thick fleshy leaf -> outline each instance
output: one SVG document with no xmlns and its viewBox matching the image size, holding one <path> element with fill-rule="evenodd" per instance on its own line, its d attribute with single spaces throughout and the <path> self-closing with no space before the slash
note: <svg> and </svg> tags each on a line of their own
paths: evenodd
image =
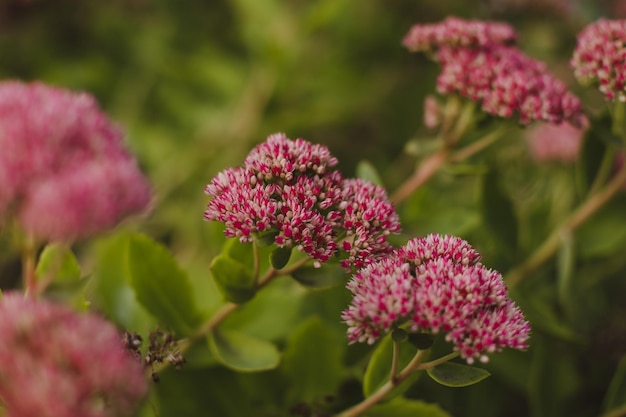
<svg viewBox="0 0 626 417">
<path fill-rule="evenodd" d="M 611 380 L 604 402 L 604 411 L 608 412 L 612 410 L 626 406 L 626 356 L 623 356 Z"/>
<path fill-rule="evenodd" d="M 243 333 L 230 330 L 221 329 L 217 329 L 212 332 L 207 337 L 210 350 L 216 359 L 224 365 L 234 370 L 241 372 L 253 372 L 267 370 L 276 368 L 280 361 L 280 355 L 275 345 L 269 342 L 249 336 Z"/>
<path fill-rule="evenodd" d="M 155 318 L 149 314 L 136 297 L 130 282 L 128 267 L 128 255 L 130 234 L 126 232 L 119 233 L 95 240 L 92 250 L 95 260 L 90 279 L 87 285 L 86 291 L 95 308 L 103 313 L 121 328 L 125 328 L 140 333 L 145 336 L 157 326 Z"/>
<path fill-rule="evenodd" d="M 489 372 L 483 369 L 471 366 L 451 362 L 447 362 L 427 370 L 428 375 L 435 381 L 442 385 L 450 387 L 463 387 L 475 384 L 483 380 L 491 375 Z"/>
<path fill-rule="evenodd" d="M 36 268 L 36 274 L 39 279 L 51 279 L 55 283 L 68 283 L 78 281 L 81 277 L 80 267 L 74 255 L 68 246 L 59 244 L 53 243 L 46 246 L 39 257 L 39 261 Z"/>
<path fill-rule="evenodd" d="M 379 174 L 377 170 L 374 165 L 370 162 L 365 160 L 361 160 L 357 165 L 356 169 L 356 173 L 357 177 L 365 180 L 369 181 L 374 184 L 382 187 L 383 183 Z"/>
<path fill-rule="evenodd" d="M 319 317 L 315 317 L 303 323 L 295 329 L 289 338 L 280 369 L 286 374 L 289 380 L 299 382 L 290 386 L 287 396 L 289 404 L 295 404 L 301 402 L 310 402 L 321 399 L 325 396 L 334 394 L 341 381 L 342 371 L 342 360 L 346 345 L 337 339 L 336 335 L 333 331 L 326 327 Z"/>
<path fill-rule="evenodd" d="M 390 380 L 390 376 L 393 353 L 393 341 L 391 337 L 385 337 L 375 349 L 367 366 L 363 383 L 363 392 L 365 397 L 369 397 L 383 385 Z M 399 344 L 398 370 L 402 370 L 411 360 L 417 352 L 417 348 L 407 342 L 403 342 Z M 421 372 L 415 372 L 403 383 L 398 386 L 389 394 L 385 398 L 389 400 L 405 392 L 410 386 L 419 376 Z"/>
<path fill-rule="evenodd" d="M 191 334 L 200 322 L 201 317 L 194 300 L 191 287 L 185 272 L 180 269 L 176 261 L 166 248 L 148 237 L 143 235 L 132 235 L 129 244 L 129 263 L 130 281 L 137 299 L 149 312 L 163 323 L 172 328 L 179 336 Z"/>
<path fill-rule="evenodd" d="M 270 262 L 273 268 L 279 270 L 286 266 L 291 256 L 292 251 L 292 247 L 277 247 L 271 252 L 270 257 Z"/>
<path fill-rule="evenodd" d="M 483 176 L 482 186 L 481 201 L 483 222 L 487 228 L 495 238 L 506 250 L 509 255 L 514 255 L 517 249 L 518 241 L 518 225 L 513 203 L 511 199 L 502 189 L 498 180 L 499 175 L 496 171 L 492 171 Z"/>
<path fill-rule="evenodd" d="M 418 400 L 413 400 L 401 398 L 398 398 L 386 404 L 378 405 L 372 407 L 364 413 L 364 417 L 450 417 L 450 414 L 443 410 L 436 404 L 431 404 Z"/>
<path fill-rule="evenodd" d="M 236 303 L 243 303 L 248 301 L 253 298 L 256 292 L 256 287 L 255 278 L 249 269 L 242 263 L 224 254 L 221 254 L 214 258 L 210 266 L 210 270 L 217 285 L 226 300 Z"/>
<path fill-rule="evenodd" d="M 328 288 L 344 284 L 347 279 L 347 274 L 338 264 L 325 264 L 318 268 L 311 266 L 304 266 L 291 273 L 291 276 L 302 285 L 314 288 Z"/>
<path fill-rule="evenodd" d="M 221 252 L 222 253 L 248 267 L 251 269 L 253 264 L 254 255 L 253 250 L 253 244 L 240 242 L 236 239 L 232 238 L 226 240 L 226 242 L 223 246 Z"/>
</svg>

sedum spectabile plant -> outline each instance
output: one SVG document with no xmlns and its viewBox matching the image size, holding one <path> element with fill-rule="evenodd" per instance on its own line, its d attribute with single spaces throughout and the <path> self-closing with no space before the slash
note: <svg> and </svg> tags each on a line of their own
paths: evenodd
<svg viewBox="0 0 626 417">
<path fill-rule="evenodd" d="M 205 415 L 320 416 L 450 416 L 449 412 L 411 387 L 423 373 L 445 390 L 474 385 L 491 375 L 486 369 L 500 355 L 523 359 L 533 354 L 534 333 L 549 329 L 572 338 L 556 320 L 543 322 L 524 288 L 535 274 L 541 276 L 550 265 L 557 269 L 559 308 L 572 315 L 578 306 L 569 301 L 575 234 L 625 189 L 626 22 L 601 19 L 581 31 L 570 63 L 575 77 L 584 85 L 598 87 L 609 111 L 595 115 L 544 63 L 525 54 L 517 45 L 520 36 L 510 24 L 450 17 L 440 22 L 412 26 L 401 43 L 411 52 L 425 55 L 441 69 L 424 104 L 424 128 L 435 135 L 417 156 L 415 170 L 394 186 L 386 187 L 374 167 L 364 164 L 353 177 L 346 174 L 329 146 L 275 132 L 252 148 L 239 166 L 223 168 L 205 184 L 206 208 L 196 216 L 201 228 L 219 227 L 220 250 L 207 259 L 202 273 L 185 269 L 172 251 L 177 245 L 165 234 L 154 238 L 129 230 L 157 206 L 152 187 L 125 144 L 123 130 L 108 119 L 92 96 L 36 82 L 4 81 L 0 85 L 0 231 L 21 256 L 21 279 L 0 297 L 0 416 L 117 417 L 135 415 L 187 415 L 193 407 L 182 396 L 194 391 L 196 401 L 210 400 Z M 538 236 L 518 237 L 514 199 L 503 193 L 490 151 L 508 140 L 523 139 L 532 165 L 584 165 L 585 172 L 576 178 L 581 192 L 565 213 Z M 438 231 L 418 236 L 404 207 L 441 172 L 479 160 L 483 167 L 470 173 L 481 181 L 485 210 L 484 229 L 466 238 Z M 619 410 L 619 372 L 607 408 Z M 82 265 L 81 253 L 93 251 L 96 261 Z M 485 235 L 494 235 L 496 243 L 480 242 Z M 590 145 L 597 160 L 585 161 Z M 406 145 L 416 150 L 417 138 Z"/>
</svg>

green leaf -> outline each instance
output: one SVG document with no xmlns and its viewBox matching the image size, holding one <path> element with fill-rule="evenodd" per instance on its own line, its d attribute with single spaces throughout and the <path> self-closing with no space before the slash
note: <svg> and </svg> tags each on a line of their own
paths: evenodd
<svg viewBox="0 0 626 417">
<path fill-rule="evenodd" d="M 253 372 L 273 369 L 278 366 L 280 359 L 280 355 L 276 347 L 272 343 L 252 337 L 236 331 L 220 329 L 216 329 L 207 336 L 210 350 L 217 360 L 226 366 L 236 371 L 243 372 Z"/>
<path fill-rule="evenodd" d="M 418 400 L 413 400 L 401 398 L 398 398 L 386 404 L 378 405 L 372 407 L 364 413 L 364 417 L 451 417 L 451 415 L 442 409 L 436 404 L 431 404 Z"/>
<path fill-rule="evenodd" d="M 166 248 L 144 235 L 134 235 L 130 238 L 129 247 L 129 264 L 130 280 L 137 299 L 149 312 L 163 323 L 169 326 L 179 335 L 190 335 L 200 323 L 201 318 L 193 299 L 191 286 L 185 273 L 179 267 L 176 261 Z"/>
<path fill-rule="evenodd" d="M 308 320 L 295 329 L 288 340 L 287 347 L 284 353 L 281 369 L 292 383 L 287 393 L 288 403 L 293 404 L 301 402 L 311 402 L 335 393 L 341 381 L 343 356 L 346 346 L 337 339 L 336 334 L 325 325 L 319 317 L 315 317 Z"/>
<path fill-rule="evenodd" d="M 579 305 L 577 302 L 573 280 L 576 255 L 574 240 L 571 234 L 562 237 L 561 244 L 557 256 L 557 274 L 558 294 L 559 302 L 567 316 L 572 319 Z"/>
<path fill-rule="evenodd" d="M 356 171 L 356 175 L 357 177 L 368 181 L 383 188 L 384 185 L 378 172 L 374 165 L 369 162 L 370 161 L 362 160 L 357 164 Z"/>
<path fill-rule="evenodd" d="M 74 255 L 68 246 L 55 243 L 46 246 L 41 253 L 36 269 L 36 274 L 39 279 L 52 279 L 56 283 L 69 283 L 78 281 L 81 277 L 80 267 Z"/>
<path fill-rule="evenodd" d="M 495 171 L 491 171 L 483 176 L 481 199 L 482 216 L 484 224 L 495 238 L 507 251 L 510 255 L 514 255 L 517 251 L 518 239 L 518 224 L 514 209 L 514 205 L 510 197 L 502 190 L 498 181 L 498 173 Z"/>
<path fill-rule="evenodd" d="M 581 385 L 587 383 L 579 374 L 576 363 L 576 357 L 572 352 L 556 346 L 552 339 L 536 333 L 533 337 L 533 355 L 528 383 L 528 397 L 533 416 L 540 417 L 549 417 L 567 414 L 564 406 L 579 392 Z"/>
<path fill-rule="evenodd" d="M 255 241 L 259 246 L 260 247 L 265 247 L 273 245 L 275 241 L 276 236 L 278 236 L 279 232 L 275 230 L 271 230 L 269 231 L 260 233 L 255 237 Z"/>
<path fill-rule="evenodd" d="M 223 246 L 221 252 L 231 258 L 252 269 L 253 261 L 254 257 L 253 248 L 253 244 L 247 243 L 243 243 L 236 239 L 232 238 L 227 240 Z"/>
<path fill-rule="evenodd" d="M 243 303 L 248 301 L 253 298 L 256 292 L 256 285 L 255 278 L 248 268 L 240 262 L 224 254 L 221 254 L 214 258 L 210 266 L 210 270 L 218 287 L 222 293 L 226 300 L 236 303 Z"/>
<path fill-rule="evenodd" d="M 612 378 L 603 404 L 604 410 L 607 413 L 612 410 L 626 406 L 626 355 L 621 359 L 617 368 Z"/>
<path fill-rule="evenodd" d="M 95 260 L 90 279 L 87 284 L 86 292 L 95 307 L 120 327 L 138 332 L 147 337 L 148 333 L 156 327 L 157 323 L 154 317 L 148 313 L 136 297 L 130 282 L 128 267 L 128 257 L 130 234 L 126 232 L 118 232 L 118 233 L 97 239 L 93 243 L 92 251 Z"/>
<path fill-rule="evenodd" d="M 414 346 L 418 349 L 424 350 L 425 349 L 429 349 L 433 344 L 435 339 L 433 335 L 429 333 L 410 333 L 408 336 L 408 341 Z"/>
<path fill-rule="evenodd" d="M 307 287 L 318 288 L 328 288 L 340 285 L 345 283 L 347 279 L 347 274 L 339 265 L 327 263 L 318 268 L 311 266 L 304 266 L 291 273 L 292 277 L 301 284 Z"/>
<path fill-rule="evenodd" d="M 435 381 L 442 385 L 450 387 L 463 387 L 475 384 L 485 379 L 491 375 L 489 372 L 483 369 L 461 364 L 451 362 L 447 362 L 427 370 L 428 375 Z"/>
<path fill-rule="evenodd" d="M 369 397 L 383 385 L 390 380 L 390 376 L 393 353 L 393 341 L 391 337 L 385 337 L 375 349 L 367 366 L 364 377 L 363 386 L 363 392 L 365 397 Z M 398 370 L 402 370 L 413 358 L 417 352 L 416 348 L 408 342 L 399 343 Z M 386 400 L 390 400 L 406 391 L 412 383 L 416 381 L 421 372 L 415 372 L 401 384 L 385 397 Z"/>
<path fill-rule="evenodd" d="M 617 195 L 611 203 L 600 209 L 592 218 L 587 221 L 577 230 L 575 235 L 578 249 L 580 256 L 587 259 L 604 257 L 612 254 L 622 249 L 626 243 L 626 224 L 623 220 L 623 208 L 626 203 L 626 196 L 622 195 Z"/>
<path fill-rule="evenodd" d="M 292 251 L 292 247 L 277 247 L 271 252 L 270 257 L 270 261 L 273 268 L 279 270 L 286 266 L 291 256 Z"/>
</svg>

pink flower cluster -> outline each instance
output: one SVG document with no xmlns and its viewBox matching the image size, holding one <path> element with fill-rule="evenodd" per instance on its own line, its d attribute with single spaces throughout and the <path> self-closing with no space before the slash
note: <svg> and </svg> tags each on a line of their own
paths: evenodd
<svg viewBox="0 0 626 417">
<path fill-rule="evenodd" d="M 531 327 L 517 306 L 508 296 L 508 292 L 500 274 L 483 266 L 479 261 L 481 256 L 465 241 L 456 237 L 431 234 L 423 238 L 413 239 L 386 258 L 368 265 L 356 273 L 347 285 L 353 296 L 352 304 L 341 314 L 348 327 L 348 338 L 351 343 L 360 342 L 374 343 L 380 337 L 398 327 L 402 326 L 413 332 L 445 333 L 445 337 L 469 364 L 477 360 L 488 361 L 486 354 L 495 352 L 507 347 L 525 350 Z"/>
<path fill-rule="evenodd" d="M 456 18 L 450 18 L 440 23 L 413 26 L 404 40 L 405 47 L 413 51 L 432 51 L 434 60 L 441 64 L 442 69 L 437 81 L 437 90 L 442 95 L 456 93 L 480 104 L 483 111 L 493 115 L 505 118 L 516 117 L 522 125 L 526 125 L 536 120 L 558 123 L 565 120 L 575 125 L 582 124 L 582 109 L 578 98 L 568 91 L 566 85 L 548 72 L 544 64 L 529 57 L 516 48 L 509 45 L 517 38 L 514 30 L 507 24 L 467 21 Z"/>
<path fill-rule="evenodd" d="M 626 102 L 626 20 L 611 20 L 601 19 L 589 25 L 579 34 L 576 47 L 571 62 L 576 77 L 581 83 L 598 85 L 601 92 L 605 95 L 606 99 L 612 101 L 617 100 Z"/>
<path fill-rule="evenodd" d="M 243 242 L 252 242 L 261 233 L 275 233 L 275 243 L 280 246 L 296 247 L 319 262 L 325 262 L 340 251 L 344 251 L 342 265 L 347 269 L 362 266 L 366 259 L 372 259 L 392 251 L 386 236 L 400 231 L 399 219 L 383 188 L 362 180 L 343 179 L 339 171 L 334 170 L 337 160 L 326 147 L 308 142 L 302 139 L 292 140 L 281 133 L 271 135 L 245 158 L 243 167 L 226 169 L 220 173 L 206 186 L 205 193 L 212 197 L 204 214 L 206 220 L 225 223 L 225 234 L 229 237 L 237 237 Z"/>
<path fill-rule="evenodd" d="M 0 397 L 8 417 L 109 417 L 129 415 L 148 392 L 142 365 L 123 348 L 120 336 L 112 325 L 100 318 L 92 315 L 80 315 L 63 306 L 39 300 L 29 299 L 18 293 L 4 294 L 0 303 L 0 333 L 2 340 L 0 347 Z"/>
<path fill-rule="evenodd" d="M 542 123 L 528 129 L 525 133 L 525 138 L 533 158 L 538 162 L 548 162 L 552 161 L 569 163 L 573 162 L 577 159 L 578 153 L 583 141 L 584 129 L 575 127 L 568 123 L 564 123 L 557 125 Z"/>
<path fill-rule="evenodd" d="M 413 52 L 425 52 L 434 51 L 445 45 L 456 47 L 468 47 L 487 46 L 493 44 L 511 44 L 517 41 L 517 33 L 509 24 L 494 22 L 486 22 L 475 20 L 465 20 L 452 16 L 436 24 L 418 24 L 413 26 L 405 36 L 402 43 Z"/>
<path fill-rule="evenodd" d="M 128 215 L 145 209 L 150 198 L 149 186 L 132 158 L 124 148 L 122 132 L 113 125 L 100 110 L 92 97 L 85 93 L 74 93 L 39 83 L 27 84 L 15 81 L 0 82 L 0 186 L 0 219 L 14 214 L 26 231 L 41 240 L 69 240 L 89 235 L 112 227 Z"/>
</svg>

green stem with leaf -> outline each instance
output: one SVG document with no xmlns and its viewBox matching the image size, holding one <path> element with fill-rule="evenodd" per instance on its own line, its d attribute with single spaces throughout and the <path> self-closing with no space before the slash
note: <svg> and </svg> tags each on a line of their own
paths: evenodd
<svg viewBox="0 0 626 417">
<path fill-rule="evenodd" d="M 586 221 L 608 202 L 609 202 L 616 193 L 623 189 L 626 179 L 626 168 L 622 168 L 603 188 L 587 198 L 587 200 L 566 218 L 561 225 L 554 230 L 525 262 L 507 273 L 504 278 L 510 288 L 513 288 L 518 285 L 528 276 L 551 258 L 557 251 L 561 244 L 563 237 L 571 235 L 574 231 Z"/>
<path fill-rule="evenodd" d="M 454 352 L 435 360 L 427 362 L 423 362 L 428 353 L 428 350 L 419 350 L 412 359 L 398 374 L 392 365 L 392 371 L 389 380 L 370 396 L 359 403 L 340 413 L 335 417 L 354 417 L 358 416 L 381 401 L 394 389 L 406 380 L 416 371 L 429 369 L 446 362 L 460 355 L 460 352 Z M 396 349 L 398 343 L 394 341 L 394 346 L 392 364 L 397 363 L 397 357 L 399 349 Z"/>
</svg>

